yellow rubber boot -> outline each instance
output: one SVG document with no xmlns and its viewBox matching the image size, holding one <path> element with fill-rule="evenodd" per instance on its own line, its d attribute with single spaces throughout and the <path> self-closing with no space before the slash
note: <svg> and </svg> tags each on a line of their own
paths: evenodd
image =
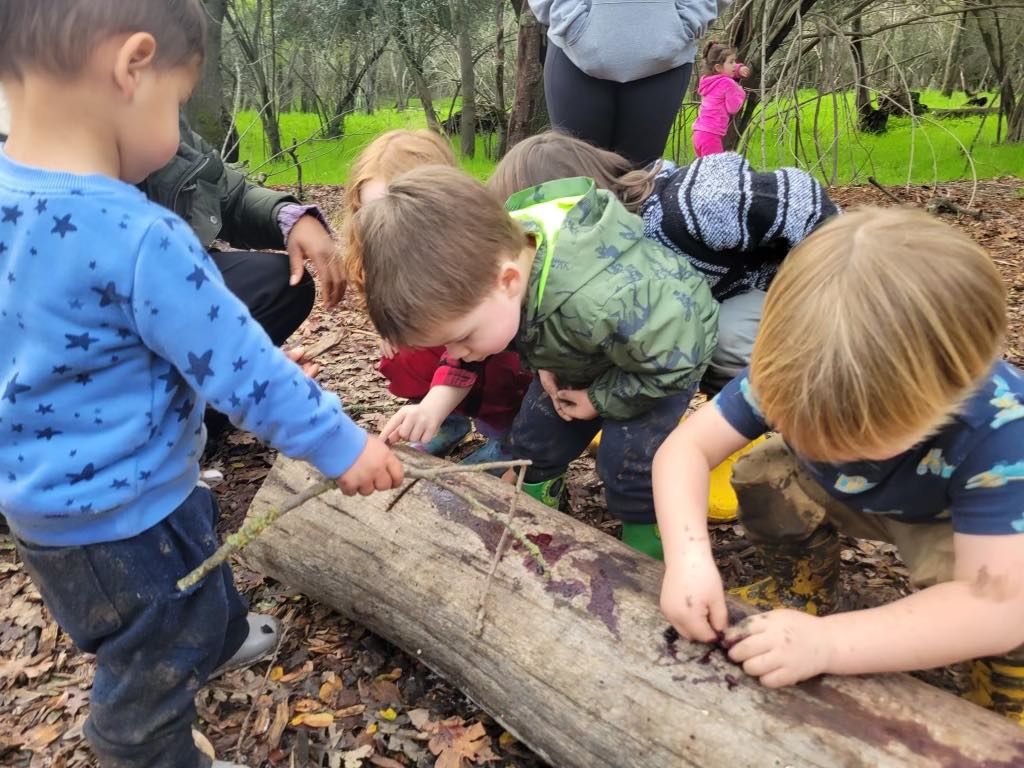
<svg viewBox="0 0 1024 768">
<path fill-rule="evenodd" d="M 1002 715 L 1024 726 L 1024 658 L 991 657 L 971 661 L 971 687 L 963 696 L 968 700 Z"/>
<path fill-rule="evenodd" d="M 737 521 L 738 500 L 731 483 L 733 466 L 740 457 L 752 450 L 754 446 L 768 438 L 764 435 L 756 439 L 730 456 L 711 471 L 709 482 L 708 517 L 709 521 L 719 523 L 727 523 Z"/>
<path fill-rule="evenodd" d="M 732 468 L 736 461 L 760 442 L 768 438 L 763 436 L 756 439 L 746 446 L 728 457 L 711 472 L 709 484 L 708 513 L 709 522 L 724 523 L 734 522 L 737 518 L 738 501 L 731 484 Z M 586 450 L 592 456 L 596 456 L 601 440 L 601 432 L 597 433 Z"/>
<path fill-rule="evenodd" d="M 812 615 L 821 615 L 832 611 L 836 607 L 839 567 L 839 537 L 831 525 L 818 528 L 807 540 L 793 544 L 757 545 L 765 560 L 769 576 L 751 584 L 728 590 L 730 594 L 757 608 L 768 609 L 785 607 L 803 611 Z"/>
</svg>

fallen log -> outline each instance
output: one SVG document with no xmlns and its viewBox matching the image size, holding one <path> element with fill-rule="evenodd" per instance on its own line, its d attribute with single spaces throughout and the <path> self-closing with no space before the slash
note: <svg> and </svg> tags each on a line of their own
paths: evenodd
<svg viewBox="0 0 1024 768">
<path fill-rule="evenodd" d="M 462 689 L 514 735 L 557 768 L 638 768 L 755 766 L 1019 768 L 1024 765 L 1024 728 L 906 675 L 822 678 L 783 690 L 766 690 L 710 646 L 668 640 L 658 606 L 661 566 L 601 532 L 521 496 L 512 525 L 538 547 L 546 567 L 518 545 L 509 548 L 488 579 L 506 525 L 442 488 L 449 482 L 498 515 L 507 512 L 512 489 L 489 476 L 464 474 L 366 498 L 348 498 L 333 490 L 296 508 L 250 545 L 243 555 L 255 568 L 331 606 L 398 645 Z M 277 507 L 320 479 L 307 465 L 281 457 L 253 502 L 250 517 Z"/>
<path fill-rule="evenodd" d="M 933 118 L 940 119 L 962 118 L 998 114 L 999 110 L 997 107 L 964 107 L 960 108 L 938 109 L 931 110 L 930 114 Z"/>
</svg>

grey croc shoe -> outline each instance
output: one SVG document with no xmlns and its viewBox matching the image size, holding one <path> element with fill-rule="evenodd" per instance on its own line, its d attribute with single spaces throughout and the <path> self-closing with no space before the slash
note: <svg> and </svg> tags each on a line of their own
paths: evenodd
<svg viewBox="0 0 1024 768">
<path fill-rule="evenodd" d="M 270 655 L 277 647 L 280 637 L 280 626 L 278 620 L 271 616 L 263 614 L 249 613 L 247 619 L 249 630 L 247 637 L 235 654 L 212 673 L 208 679 L 211 680 L 227 672 L 245 667 L 257 662 Z"/>
</svg>

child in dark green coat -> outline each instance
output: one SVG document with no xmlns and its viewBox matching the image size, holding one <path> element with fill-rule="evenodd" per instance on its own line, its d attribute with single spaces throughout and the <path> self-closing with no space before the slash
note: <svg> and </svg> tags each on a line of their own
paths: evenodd
<svg viewBox="0 0 1024 768">
<path fill-rule="evenodd" d="M 660 557 L 650 480 L 652 456 L 685 412 L 717 341 L 718 306 L 705 280 L 686 260 L 643 236 L 642 220 L 586 177 L 550 182 L 513 195 L 505 211 L 498 200 L 473 179 L 452 168 L 427 167 L 396 178 L 382 198 L 364 207 L 354 219 L 363 246 L 367 305 L 378 331 L 390 343 L 415 346 L 445 346 L 453 361 L 476 362 L 513 346 L 527 366 L 539 372 L 507 438 L 513 456 L 532 460 L 526 479 L 528 493 L 554 506 L 559 502 L 565 470 L 603 426 L 604 435 L 597 461 L 611 513 L 624 522 L 623 537 L 632 546 Z"/>
</svg>

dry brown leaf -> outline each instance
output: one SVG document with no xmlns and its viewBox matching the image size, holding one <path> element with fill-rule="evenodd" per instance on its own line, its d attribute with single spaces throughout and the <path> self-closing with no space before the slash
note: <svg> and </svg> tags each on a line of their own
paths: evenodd
<svg viewBox="0 0 1024 768">
<path fill-rule="evenodd" d="M 308 699 L 301 699 L 294 704 L 293 709 L 296 713 L 303 713 L 315 711 L 321 708 L 321 704 L 318 700 Z"/>
<path fill-rule="evenodd" d="M 301 713 L 292 718 L 289 724 L 294 727 L 303 726 L 313 728 L 324 728 L 330 725 L 334 722 L 334 716 L 332 712 Z"/>
<path fill-rule="evenodd" d="M 313 670 L 313 663 L 310 661 L 306 661 L 302 667 L 295 671 L 284 675 L 279 678 L 277 682 L 285 683 L 289 683 L 303 680 L 311 674 Z"/>
<path fill-rule="evenodd" d="M 389 681 L 393 682 L 398 680 L 404 672 L 401 668 L 394 668 L 391 672 L 379 675 L 374 679 L 378 681 Z"/>
<path fill-rule="evenodd" d="M 25 740 L 23 744 L 23 749 L 34 752 L 40 751 L 57 739 L 63 734 L 64 728 L 58 723 L 53 724 L 44 724 L 37 726 L 29 731 L 25 736 Z"/>
<path fill-rule="evenodd" d="M 343 753 L 344 763 L 345 768 L 362 768 L 364 761 L 374 753 L 374 749 L 372 745 L 367 744 Z"/>
<path fill-rule="evenodd" d="M 429 724 L 432 724 L 430 718 L 430 711 L 424 708 L 418 708 L 406 712 L 409 718 L 414 727 L 421 731 L 426 730 Z"/>
<path fill-rule="evenodd" d="M 467 727 L 460 717 L 454 717 L 432 724 L 436 730 L 428 745 L 432 753 L 438 757 L 435 768 L 465 768 L 467 763 L 478 764 L 498 759 L 491 749 L 491 740 L 483 725 L 478 721 Z"/>
<path fill-rule="evenodd" d="M 274 720 L 269 730 L 267 741 L 270 750 L 276 749 L 280 742 L 281 738 L 288 723 L 290 713 L 287 701 L 282 701 L 278 703 Z"/>
<path fill-rule="evenodd" d="M 408 768 L 404 764 L 392 758 L 378 755 L 372 755 L 369 760 L 371 764 L 380 768 Z"/>
<path fill-rule="evenodd" d="M 334 713 L 335 718 L 341 719 L 361 714 L 365 711 L 366 706 L 362 704 L 357 704 L 342 709 L 336 710 Z"/>
<path fill-rule="evenodd" d="M 337 706 L 339 695 L 344 689 L 343 682 L 332 673 L 328 673 L 332 676 L 324 681 L 320 687 L 318 692 L 318 696 L 321 701 L 329 706 Z"/>
</svg>

